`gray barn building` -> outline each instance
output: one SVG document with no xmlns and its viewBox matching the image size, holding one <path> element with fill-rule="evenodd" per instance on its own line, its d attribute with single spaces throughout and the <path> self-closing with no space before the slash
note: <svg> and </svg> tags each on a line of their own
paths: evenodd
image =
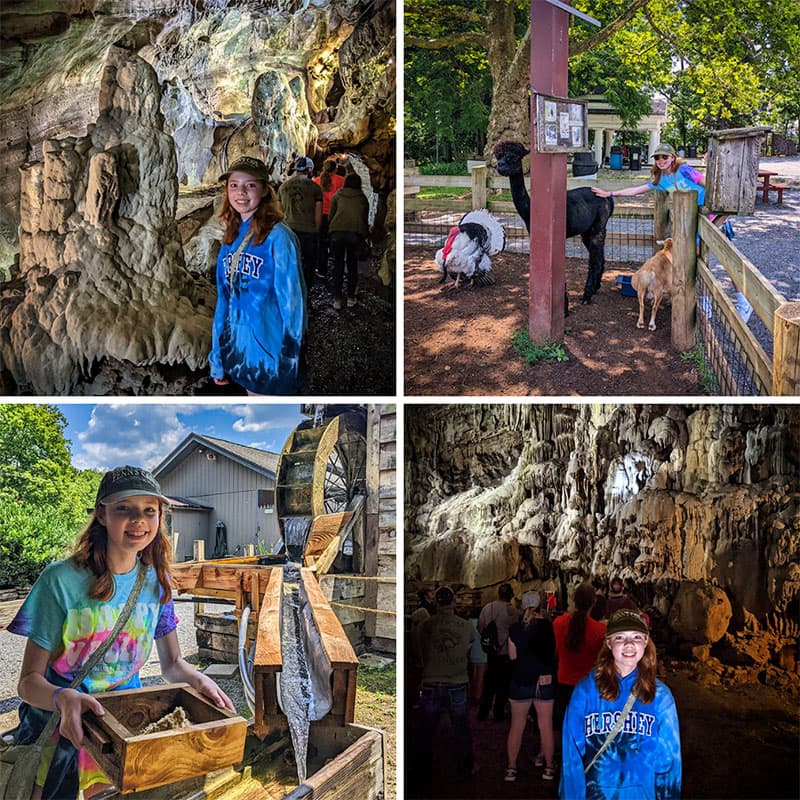
<svg viewBox="0 0 800 800">
<path fill-rule="evenodd" d="M 165 495 L 171 499 L 170 530 L 176 542 L 174 558 L 178 562 L 192 559 L 195 539 L 205 541 L 205 558 L 243 554 L 245 544 L 254 544 L 256 553 L 269 553 L 281 543 L 277 516 L 274 510 L 274 489 L 278 455 L 273 453 L 219 439 L 192 433 L 182 441 L 153 471 Z"/>
</svg>

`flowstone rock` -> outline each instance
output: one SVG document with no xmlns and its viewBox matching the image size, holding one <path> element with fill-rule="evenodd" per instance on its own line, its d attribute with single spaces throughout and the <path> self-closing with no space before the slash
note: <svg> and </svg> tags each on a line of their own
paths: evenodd
<svg viewBox="0 0 800 800">
<path fill-rule="evenodd" d="M 44 165 L 22 171 L 23 196 L 30 213 L 21 231 L 21 263 L 25 284 L 24 294 L 8 296 L 0 309 L 0 355 L 19 388 L 39 394 L 81 394 L 90 389 L 105 360 L 130 363 L 132 367 L 169 367 L 180 364 L 191 370 L 203 369 L 210 346 L 210 327 L 214 304 L 210 284 L 197 283 L 185 268 L 174 216 L 177 193 L 175 153 L 172 140 L 163 133 L 163 121 L 158 111 L 160 91 L 154 71 L 143 60 L 119 48 L 111 48 L 101 84 L 100 115 L 85 138 L 49 142 L 44 148 Z"/>
<path fill-rule="evenodd" d="M 603 404 L 577 406 L 469 404 L 409 407 L 406 419 L 406 577 L 412 582 L 432 583 L 442 578 L 488 595 L 501 581 L 537 588 L 552 580 L 562 601 L 586 577 L 602 587 L 613 575 L 626 581 L 635 600 L 665 629 L 667 618 L 685 643 L 705 648 L 738 629 L 758 633 L 769 614 L 781 620 L 796 616 L 800 599 L 800 406 L 619 405 Z M 792 627 L 775 647 L 782 650 L 799 638 Z"/>
<path fill-rule="evenodd" d="M 684 640 L 701 644 L 707 644 L 719 641 L 724 635 L 730 622 L 732 614 L 731 606 L 726 594 L 720 588 L 701 582 L 686 581 L 680 585 L 668 617 L 669 626 Z"/>
<path fill-rule="evenodd" d="M 151 117 L 165 116 L 164 133 L 174 141 L 175 177 L 183 187 L 212 184 L 239 155 L 259 156 L 269 163 L 273 180 L 281 180 L 293 152 L 308 154 L 319 163 L 331 152 L 355 154 L 369 168 L 367 184 L 379 193 L 377 236 L 383 237 L 385 200 L 395 185 L 394 131 L 395 65 L 395 6 L 391 0 L 217 0 L 210 2 L 76 0 L 53 4 L 4 3 L 2 29 L 4 71 L 0 78 L 0 140 L 5 148 L 0 163 L 0 279 L 9 277 L 17 254 L 37 252 L 36 258 L 21 267 L 23 271 L 55 258 L 52 232 L 61 235 L 75 225 L 75 207 L 91 225 L 109 214 L 110 187 L 99 187 L 100 172 L 93 175 L 92 198 L 70 192 L 86 192 L 86 152 L 64 146 L 60 158 L 42 151 L 54 140 L 85 143 L 109 88 L 122 94 L 113 103 L 121 115 L 131 113 L 125 98 L 138 105 L 137 84 L 123 72 L 114 78 L 116 88 L 103 86 L 109 48 L 121 47 L 151 65 L 163 90 L 161 96 L 149 95 Z M 129 152 L 115 153 L 120 187 L 119 205 L 110 216 L 137 217 L 126 205 L 137 179 L 136 160 Z M 47 193 L 38 193 L 39 208 L 33 210 L 23 194 L 35 187 L 20 185 L 20 170 L 32 180 L 37 162 L 45 164 Z M 68 161 L 77 155 L 83 175 L 78 181 Z M 29 242 L 17 241 L 18 226 L 28 235 Z M 101 151 L 112 151 L 116 144 L 106 141 Z"/>
</svg>

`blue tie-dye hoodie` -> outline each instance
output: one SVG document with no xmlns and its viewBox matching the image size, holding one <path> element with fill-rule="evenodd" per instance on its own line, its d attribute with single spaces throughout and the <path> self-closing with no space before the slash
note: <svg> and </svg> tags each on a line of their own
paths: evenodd
<svg viewBox="0 0 800 800">
<path fill-rule="evenodd" d="M 682 769 L 677 711 L 671 692 L 661 681 L 657 681 L 655 698 L 647 705 L 637 698 L 622 730 L 585 775 L 584 770 L 606 739 L 629 695 L 638 673 L 635 669 L 630 675 L 620 680 L 618 697 L 614 702 L 600 698 L 593 672 L 578 684 L 572 695 L 565 717 L 562 731 L 563 767 L 560 796 L 564 800 L 667 800 L 680 798 Z"/>
<path fill-rule="evenodd" d="M 262 244 L 249 243 L 241 249 L 244 238 L 249 234 L 251 220 L 242 222 L 236 240 L 229 245 L 223 245 L 218 258 L 216 275 L 218 296 L 212 331 L 212 348 L 209 358 L 212 378 L 221 378 L 226 375 L 242 387 L 258 394 L 288 395 L 297 393 L 299 386 L 300 351 L 306 327 L 306 289 L 299 264 L 299 248 L 295 234 L 282 222 L 276 223 Z M 231 263 L 238 252 L 237 264 Z"/>
</svg>

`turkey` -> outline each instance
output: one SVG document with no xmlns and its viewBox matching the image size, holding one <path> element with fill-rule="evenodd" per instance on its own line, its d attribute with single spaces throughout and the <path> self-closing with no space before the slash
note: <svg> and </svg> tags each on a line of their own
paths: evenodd
<svg viewBox="0 0 800 800">
<path fill-rule="evenodd" d="M 455 281 L 454 289 L 464 284 L 476 287 L 489 286 L 496 282 L 492 273 L 490 257 L 502 251 L 505 245 L 505 232 L 501 223 L 486 210 L 474 210 L 464 215 L 458 225 L 451 229 L 444 247 L 437 251 L 435 259 L 438 268 L 442 275 L 440 284 L 449 277 Z"/>
</svg>

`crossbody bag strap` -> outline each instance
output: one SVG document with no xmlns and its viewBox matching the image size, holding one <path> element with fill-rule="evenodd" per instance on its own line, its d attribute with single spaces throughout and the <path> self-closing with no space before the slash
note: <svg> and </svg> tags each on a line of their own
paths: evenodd
<svg viewBox="0 0 800 800">
<path fill-rule="evenodd" d="M 633 687 L 631 692 L 618 718 L 616 723 L 608 735 L 600 749 L 596 753 L 589 764 L 584 769 L 585 775 L 602 754 L 610 745 L 622 729 L 636 699 Z"/>
<path fill-rule="evenodd" d="M 233 285 L 233 275 L 237 268 L 239 259 L 245 248 L 250 242 L 253 237 L 253 232 L 251 229 L 244 238 L 235 252 L 230 263 L 230 269 L 228 273 L 228 281 L 229 287 L 232 291 Z"/>
<path fill-rule="evenodd" d="M 135 583 L 111 632 L 101 645 L 92 653 L 79 672 L 73 679 L 68 688 L 76 688 L 89 674 L 105 655 L 127 622 L 140 595 L 146 578 L 147 566 L 139 560 L 139 567 Z M 60 710 L 56 709 L 51 716 L 42 732 L 35 743 L 42 746 L 52 735 L 60 720 Z"/>
</svg>

